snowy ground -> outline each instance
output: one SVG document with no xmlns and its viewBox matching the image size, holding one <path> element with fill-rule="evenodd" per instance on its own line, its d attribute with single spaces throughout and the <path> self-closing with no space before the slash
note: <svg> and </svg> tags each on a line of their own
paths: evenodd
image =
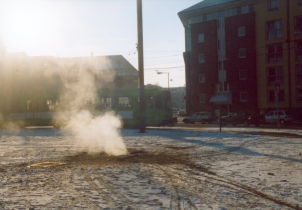
<svg viewBox="0 0 302 210">
<path fill-rule="evenodd" d="M 63 135 L 56 129 L 29 129 L 16 133 L 0 131 L 0 209 L 142 209 L 302 209 L 302 132 L 293 130 L 225 129 L 221 134 L 213 128 L 208 130 L 154 129 L 149 130 L 144 134 L 140 134 L 135 130 L 123 130 L 122 134 L 129 151 L 129 155 L 120 157 L 109 157 L 103 154 L 92 156 L 75 152 L 70 143 L 73 137 Z"/>
</svg>

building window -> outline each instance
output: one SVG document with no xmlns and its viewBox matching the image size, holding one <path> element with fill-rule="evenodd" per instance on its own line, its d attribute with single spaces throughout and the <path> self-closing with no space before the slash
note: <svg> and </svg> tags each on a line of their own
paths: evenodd
<svg viewBox="0 0 302 210">
<path fill-rule="evenodd" d="M 268 68 L 268 85 L 279 85 L 283 84 L 284 78 L 283 74 L 283 70 L 282 66 L 278 66 L 276 67 L 272 67 Z"/>
<path fill-rule="evenodd" d="M 202 53 L 200 53 L 198 57 L 199 63 L 205 63 L 205 55 Z"/>
<path fill-rule="evenodd" d="M 270 90 L 269 93 L 268 101 L 269 103 L 284 102 L 285 99 L 285 95 L 284 90 Z M 276 99 L 276 95 L 278 96 Z"/>
<path fill-rule="evenodd" d="M 272 63 L 281 62 L 283 58 L 283 48 L 282 44 L 272 44 L 267 47 L 267 61 L 268 63 Z"/>
<path fill-rule="evenodd" d="M 275 10 L 279 9 L 280 5 L 280 0 L 268 0 L 268 10 Z"/>
<path fill-rule="evenodd" d="M 269 103 L 271 103 L 275 102 L 275 91 L 272 90 L 268 92 L 270 93 L 267 95 L 269 95 L 268 100 Z"/>
<path fill-rule="evenodd" d="M 302 64 L 297 64 L 296 67 L 296 84 L 298 85 L 302 85 Z"/>
<path fill-rule="evenodd" d="M 202 94 L 199 99 L 200 99 L 200 102 L 201 104 L 205 104 L 206 102 L 206 95 L 204 94 Z"/>
<path fill-rule="evenodd" d="M 246 58 L 247 56 L 246 48 L 239 48 L 238 51 L 238 57 L 241 58 Z"/>
<path fill-rule="evenodd" d="M 267 23 L 267 39 L 270 40 L 274 40 L 279 39 L 283 37 L 283 25 L 281 20 L 274 20 L 276 21 L 271 21 Z"/>
<path fill-rule="evenodd" d="M 241 9 L 241 14 L 248 14 L 250 11 L 250 6 L 248 5 L 244 5 L 246 6 L 242 6 Z"/>
<path fill-rule="evenodd" d="M 247 70 L 239 70 L 239 80 L 247 80 Z"/>
<path fill-rule="evenodd" d="M 302 35 L 302 16 L 296 16 L 295 19 L 295 34 L 298 35 Z"/>
<path fill-rule="evenodd" d="M 297 88 L 296 91 L 296 101 L 298 102 L 302 102 L 302 88 Z"/>
<path fill-rule="evenodd" d="M 295 51 L 296 62 L 302 62 L 302 42 L 296 42 L 296 46 Z"/>
<path fill-rule="evenodd" d="M 240 92 L 240 102 L 247 102 L 248 100 L 248 93 L 246 92 Z"/>
<path fill-rule="evenodd" d="M 203 33 L 199 33 L 198 36 L 198 43 L 203 43 L 205 40 L 205 34 Z"/>
<path fill-rule="evenodd" d="M 249 10 L 250 12 L 254 12 L 254 5 L 253 4 L 249 4 Z"/>
<path fill-rule="evenodd" d="M 198 80 L 199 78 L 199 83 L 205 83 L 206 79 L 205 80 L 205 75 L 206 74 L 202 73 L 198 75 L 200 76 L 199 77 Z"/>
<path fill-rule="evenodd" d="M 241 26 L 240 28 L 239 26 L 237 33 L 238 37 L 244 37 L 246 34 L 246 27 L 245 26 Z"/>
<path fill-rule="evenodd" d="M 279 90 L 278 93 L 278 102 L 284 102 L 285 100 L 285 95 L 284 90 Z"/>
</svg>

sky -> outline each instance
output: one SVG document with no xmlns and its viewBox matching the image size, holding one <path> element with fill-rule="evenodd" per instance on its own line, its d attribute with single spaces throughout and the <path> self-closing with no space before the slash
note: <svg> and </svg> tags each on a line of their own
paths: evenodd
<svg viewBox="0 0 302 210">
<path fill-rule="evenodd" d="M 131 64 L 137 67 L 137 52 L 136 48 L 137 40 L 137 33 L 136 0 L 0 0 L 0 37 L 8 52 L 24 52 L 28 55 L 35 56 L 57 56 L 64 57 L 87 56 L 93 55 L 97 56 L 122 54 Z M 166 87 L 168 86 L 168 72 L 170 77 L 170 87 L 185 86 L 185 71 L 183 57 L 183 53 L 185 49 L 184 34 L 184 28 L 177 14 L 180 11 L 201 1 L 202 0 L 143 0 L 143 8 L 145 79 L 145 84 L 154 84 Z M 157 74 L 157 72 L 166 72 L 163 74 Z"/>
</svg>

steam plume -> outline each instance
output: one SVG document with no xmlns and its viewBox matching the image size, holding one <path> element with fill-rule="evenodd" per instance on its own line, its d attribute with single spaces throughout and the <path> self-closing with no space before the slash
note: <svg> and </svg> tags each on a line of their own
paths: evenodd
<svg viewBox="0 0 302 210">
<path fill-rule="evenodd" d="M 93 116 L 88 110 L 83 110 L 79 112 L 72 115 L 66 129 L 70 130 L 75 137 L 75 145 L 81 150 L 89 153 L 90 154 L 104 152 L 109 155 L 113 155 L 115 156 L 127 154 L 127 150 L 121 137 L 118 132 L 118 130 L 121 126 L 121 120 L 112 114 L 114 113 L 108 112 L 102 115 L 97 116 Z"/>
<path fill-rule="evenodd" d="M 119 131 L 121 127 L 121 121 L 113 112 L 101 113 L 96 111 L 95 106 L 98 101 L 97 92 L 104 84 L 108 84 L 113 79 L 114 75 L 110 72 L 106 72 L 98 70 L 96 65 L 87 66 L 82 63 L 78 69 L 73 69 L 73 71 L 68 73 L 63 77 L 64 85 L 64 89 L 60 102 L 61 100 L 62 110 L 70 110 L 67 112 L 61 112 L 60 118 L 64 118 L 67 121 L 65 129 L 74 136 L 74 141 L 73 141 L 75 148 L 79 148 L 80 151 L 84 151 L 90 153 L 97 153 L 104 152 L 109 155 L 115 155 L 115 156 L 127 154 L 127 150 Z"/>
</svg>

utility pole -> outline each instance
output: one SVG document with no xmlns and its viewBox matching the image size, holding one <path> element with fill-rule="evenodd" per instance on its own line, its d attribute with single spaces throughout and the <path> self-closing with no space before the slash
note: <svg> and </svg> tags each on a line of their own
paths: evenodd
<svg viewBox="0 0 302 210">
<path fill-rule="evenodd" d="M 139 96 L 140 110 L 139 121 L 140 123 L 139 128 L 139 132 L 141 133 L 145 133 L 145 106 L 144 87 L 144 63 L 143 44 L 143 30 L 142 11 L 142 0 L 137 0 L 137 24 L 138 42 L 137 46 L 138 54 L 138 60 L 139 80 Z"/>
<path fill-rule="evenodd" d="M 291 111 L 292 107 L 292 94 L 291 77 L 291 41 L 290 24 L 290 0 L 287 0 L 286 9 L 286 16 L 287 22 L 286 26 L 287 40 L 286 38 L 287 44 L 287 57 L 288 79 L 288 88 L 289 104 L 289 108 Z"/>
</svg>

